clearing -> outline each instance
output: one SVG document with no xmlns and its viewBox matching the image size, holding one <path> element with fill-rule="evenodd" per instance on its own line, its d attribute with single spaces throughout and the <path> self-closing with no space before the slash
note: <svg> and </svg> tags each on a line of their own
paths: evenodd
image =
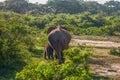
<svg viewBox="0 0 120 80">
<path fill-rule="evenodd" d="M 89 37 L 83 37 L 85 38 L 78 36 L 76 37 L 75 35 L 71 41 L 70 45 L 72 46 L 76 46 L 84 44 L 88 46 L 94 46 L 95 48 L 94 47 L 94 52 L 90 59 L 90 69 L 94 71 L 94 75 L 95 79 L 93 80 L 98 80 L 102 79 L 107 80 L 120 80 L 120 57 L 118 56 L 110 55 L 109 53 L 111 48 L 116 48 L 120 47 L 120 38 L 113 37 L 109 38 L 111 37 L 104 37 L 97 39 L 99 37 L 97 37 L 93 39 L 92 37 L 92 39 Z"/>
</svg>

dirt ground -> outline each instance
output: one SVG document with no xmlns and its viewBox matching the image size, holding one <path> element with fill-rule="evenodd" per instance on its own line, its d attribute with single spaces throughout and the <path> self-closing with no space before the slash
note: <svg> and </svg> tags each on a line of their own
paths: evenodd
<svg viewBox="0 0 120 80">
<path fill-rule="evenodd" d="M 120 43 L 109 41 L 99 41 L 87 40 L 73 39 L 71 41 L 71 46 L 72 44 L 76 46 L 79 44 L 82 45 L 80 44 L 85 44 L 91 46 L 100 47 L 111 48 L 115 48 L 120 47 Z"/>
<path fill-rule="evenodd" d="M 90 69 L 94 71 L 94 75 L 97 79 L 94 80 L 98 80 L 98 78 L 103 78 L 105 80 L 120 80 L 120 57 L 118 56 L 110 55 L 109 52 L 110 49 L 102 49 L 96 48 L 94 53 L 90 59 Z"/>
<path fill-rule="evenodd" d="M 100 79 L 107 80 L 120 80 L 120 56 L 116 56 L 112 55 L 109 54 L 110 50 L 110 48 L 116 48 L 120 47 L 120 43 L 118 42 L 106 41 L 102 41 L 86 40 L 82 40 L 75 38 L 73 40 L 72 38 L 70 45 L 75 46 L 83 44 L 85 44 L 89 46 L 95 46 L 94 53 L 90 59 L 90 69 L 94 71 L 94 75 L 95 79 L 93 80 L 102 80 Z"/>
</svg>

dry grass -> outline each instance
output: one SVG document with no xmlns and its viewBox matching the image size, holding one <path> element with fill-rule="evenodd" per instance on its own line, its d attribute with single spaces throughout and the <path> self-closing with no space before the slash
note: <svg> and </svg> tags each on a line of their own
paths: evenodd
<svg viewBox="0 0 120 80">
<path fill-rule="evenodd" d="M 90 60 L 90 68 L 94 71 L 95 77 L 97 77 L 95 80 L 100 80 L 98 79 L 97 78 L 102 78 L 106 80 L 120 80 L 120 57 L 111 55 L 108 54 L 110 50 L 111 49 L 103 49 L 97 48 L 95 50 L 94 48 L 94 53 L 91 57 Z"/>
<path fill-rule="evenodd" d="M 91 41 L 95 41 L 96 43 L 93 44 L 96 46 L 91 46 L 94 48 L 94 52 L 92 56 L 90 58 L 90 69 L 94 71 L 94 78 L 95 76 L 94 80 L 102 80 L 100 79 L 107 80 L 120 80 L 120 57 L 118 56 L 111 55 L 109 54 L 110 50 L 110 48 L 114 48 L 110 46 L 109 48 L 108 46 L 108 44 L 109 46 L 111 42 L 113 46 L 113 43 L 117 49 L 118 46 L 120 46 L 120 37 L 116 36 L 73 36 L 73 37 L 71 41 L 70 46 L 80 46 L 79 43 L 82 43 L 83 45 L 82 40 L 86 40 L 84 41 L 88 40 L 88 42 L 84 42 L 87 46 L 88 47 L 92 47 L 88 45 L 93 43 L 89 42 Z M 97 46 L 99 41 L 104 42 L 99 44 L 104 44 L 101 47 Z M 75 39 L 77 41 L 72 40 Z M 106 43 L 106 42 L 110 42 L 110 43 Z M 84 45 L 81 47 L 85 47 Z"/>
</svg>

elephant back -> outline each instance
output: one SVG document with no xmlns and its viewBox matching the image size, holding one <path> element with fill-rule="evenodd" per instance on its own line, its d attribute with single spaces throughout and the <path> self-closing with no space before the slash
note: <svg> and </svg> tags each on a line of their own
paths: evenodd
<svg viewBox="0 0 120 80">
<path fill-rule="evenodd" d="M 67 28 L 60 26 L 54 26 L 49 28 L 48 27 L 47 34 L 48 34 L 59 27 L 60 28 L 65 29 L 63 30 L 67 30 Z"/>
<path fill-rule="evenodd" d="M 48 34 L 52 31 L 58 27 L 55 26 L 53 27 L 48 28 L 47 34 Z"/>
<path fill-rule="evenodd" d="M 48 35 L 48 39 L 51 45 L 55 44 L 60 46 L 62 50 L 69 48 L 68 47 L 68 45 L 71 39 L 71 34 L 70 36 L 69 32 L 64 29 L 60 28 L 62 27 L 57 27 L 57 28 L 51 31 Z M 54 47 L 54 46 L 53 45 L 53 47 Z"/>
</svg>

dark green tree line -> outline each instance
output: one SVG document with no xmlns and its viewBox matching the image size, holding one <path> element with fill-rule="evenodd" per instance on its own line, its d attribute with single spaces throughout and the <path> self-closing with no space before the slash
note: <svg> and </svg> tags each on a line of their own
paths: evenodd
<svg viewBox="0 0 120 80">
<path fill-rule="evenodd" d="M 0 4 L 1 5 L 0 8 L 1 10 L 3 7 L 7 10 L 9 10 L 19 13 L 24 13 L 31 12 L 31 14 L 40 14 L 53 13 L 57 14 L 58 13 L 67 13 L 74 14 L 83 12 L 88 11 L 94 14 L 97 13 L 102 12 L 106 12 L 108 14 L 115 13 L 120 14 L 119 10 L 120 8 L 120 2 L 118 1 L 112 1 L 114 0 L 109 1 L 104 4 L 99 4 L 98 2 L 92 1 L 76 0 L 72 1 L 74 0 L 47 0 L 49 1 L 45 4 L 34 4 L 27 2 L 29 1 L 23 0 L 6 0 L 6 1 Z M 4 3 L 5 5 L 3 5 Z"/>
</svg>

